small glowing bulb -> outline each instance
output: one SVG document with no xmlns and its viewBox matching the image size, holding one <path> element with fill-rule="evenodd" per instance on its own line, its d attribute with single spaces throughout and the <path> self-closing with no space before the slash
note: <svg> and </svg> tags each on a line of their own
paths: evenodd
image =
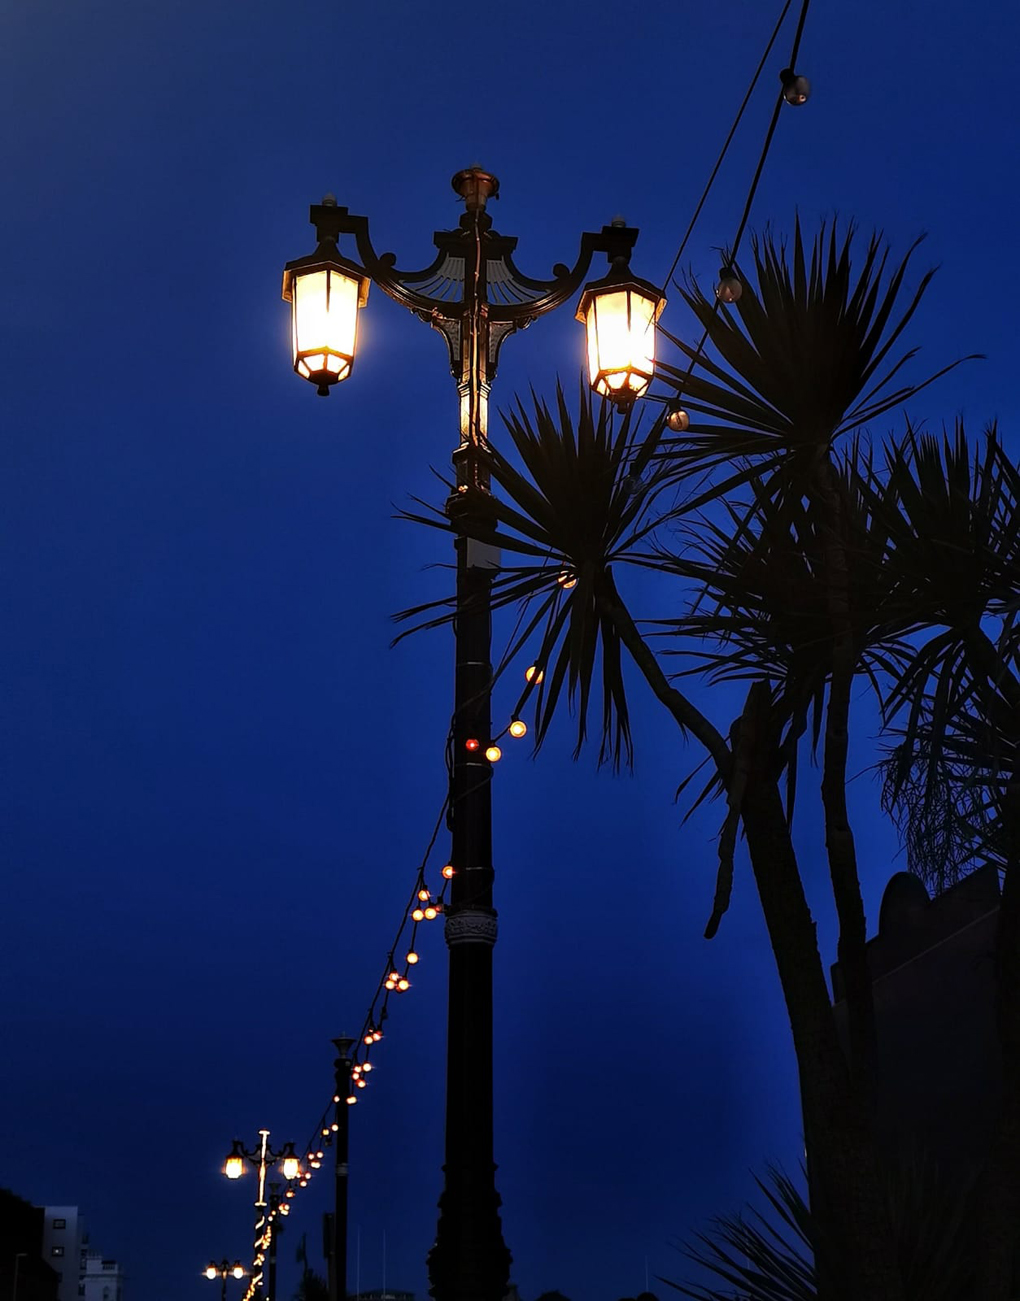
<svg viewBox="0 0 1020 1301">
<path fill-rule="evenodd" d="M 389 975 L 389 979 L 396 981 L 399 979 L 399 972 L 392 970 Z"/>
<path fill-rule="evenodd" d="M 346 1101 L 348 1105 L 353 1105 L 357 1103 L 357 1096 L 352 1094 L 347 1097 Z"/>
<path fill-rule="evenodd" d="M 442 870 L 442 876 L 446 879 L 451 879 L 455 874 L 455 870 L 452 865 L 446 865 Z"/>
<path fill-rule="evenodd" d="M 480 742 L 475 738 L 468 738 L 465 742 L 465 748 L 471 752 L 477 751 L 480 747 Z"/>
<path fill-rule="evenodd" d="M 723 303 L 730 304 L 738 302 L 742 294 L 743 286 L 734 268 L 730 264 L 721 269 L 719 282 L 716 287 L 716 296 Z"/>
<path fill-rule="evenodd" d="M 430 920 L 434 919 L 437 914 L 437 910 L 434 906 L 430 906 L 424 910 L 424 915 L 425 919 Z"/>
<path fill-rule="evenodd" d="M 339 1128 L 338 1123 L 333 1122 L 330 1127 L 332 1132 L 337 1133 Z"/>
<path fill-rule="evenodd" d="M 317 1153 L 318 1158 L 321 1160 L 324 1155 L 323 1151 L 320 1149 Z M 324 1135 L 328 1135 L 328 1129 L 324 1129 L 323 1132 Z"/>
<path fill-rule="evenodd" d="M 502 756 L 502 752 L 500 747 L 496 745 L 490 745 L 485 752 L 486 759 L 491 763 L 498 762 Z"/>
<path fill-rule="evenodd" d="M 569 590 L 576 586 L 577 581 L 576 577 L 568 571 L 564 571 L 559 574 L 557 581 L 564 590 Z"/>
<path fill-rule="evenodd" d="M 339 1103 L 340 1099 L 339 1095 L 334 1095 L 332 1100 L 334 1104 L 335 1104 Z"/>
<path fill-rule="evenodd" d="M 377 1028 L 373 1033 L 373 1041 L 378 1042 L 382 1040 L 383 1036 L 382 1031 Z"/>
<path fill-rule="evenodd" d="M 410 983 L 405 977 L 398 981 L 397 987 L 399 991 L 404 992 L 410 987 Z"/>
<path fill-rule="evenodd" d="M 544 671 L 536 666 L 531 666 L 525 672 L 525 678 L 529 683 L 534 682 L 536 685 L 541 684 L 544 678 Z"/>
<path fill-rule="evenodd" d="M 527 724 L 522 720 L 518 719 L 514 719 L 509 726 L 509 731 L 510 735 L 516 738 L 520 738 L 526 735 L 527 731 Z"/>
<path fill-rule="evenodd" d="M 384 988 L 388 990 L 394 990 L 396 982 L 390 979 L 387 979 L 384 984 Z"/>
<path fill-rule="evenodd" d="M 406 955 L 407 962 L 412 965 L 416 964 L 419 960 L 419 956 L 416 952 L 412 951 Z"/>
<path fill-rule="evenodd" d="M 430 897 L 430 893 L 427 889 L 423 889 L 419 890 L 417 896 L 420 901 L 427 901 Z"/>
<path fill-rule="evenodd" d="M 320 1168 L 321 1163 L 317 1160 L 313 1160 L 311 1163 L 312 1169 L 316 1169 Z"/>
<path fill-rule="evenodd" d="M 370 1072 L 373 1068 L 372 1062 L 366 1062 L 363 1067 L 364 1072 Z"/>
<path fill-rule="evenodd" d="M 356 1082 L 356 1087 L 361 1088 L 366 1088 L 367 1082 L 363 1078 L 359 1078 Z"/>
<path fill-rule="evenodd" d="M 219 1273 L 216 1266 L 211 1262 L 204 1272 L 206 1277 L 211 1280 L 215 1279 Z"/>
<path fill-rule="evenodd" d="M 666 422 L 669 429 L 673 432 L 684 432 L 689 428 L 690 422 L 690 418 L 687 412 L 681 408 L 677 407 L 670 410 Z"/>
<path fill-rule="evenodd" d="M 418 922 L 423 921 L 425 914 L 421 908 L 415 908 L 411 914 L 413 921 Z"/>
<path fill-rule="evenodd" d="M 373 1042 L 374 1036 L 374 1031 L 369 1031 L 363 1038 L 363 1044 L 369 1045 Z"/>
<path fill-rule="evenodd" d="M 285 1196 L 289 1199 L 295 1196 L 294 1190 L 292 1188 L 287 1190 Z"/>
</svg>

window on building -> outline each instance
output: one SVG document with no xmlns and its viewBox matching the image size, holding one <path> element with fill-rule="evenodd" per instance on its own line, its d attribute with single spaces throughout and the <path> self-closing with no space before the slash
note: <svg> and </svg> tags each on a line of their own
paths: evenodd
<svg viewBox="0 0 1020 1301">
<path fill-rule="evenodd" d="M 66 1218 L 53 1218 L 52 1225 L 53 1229 L 58 1230 L 66 1229 Z"/>
<path fill-rule="evenodd" d="M 64 1247 L 61 1245 L 54 1245 L 51 1249 L 51 1257 L 62 1257 L 64 1254 Z"/>
</svg>

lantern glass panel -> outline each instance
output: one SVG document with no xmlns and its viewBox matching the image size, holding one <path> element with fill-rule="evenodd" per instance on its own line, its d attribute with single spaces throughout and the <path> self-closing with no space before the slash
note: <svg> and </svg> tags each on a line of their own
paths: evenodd
<svg viewBox="0 0 1020 1301">
<path fill-rule="evenodd" d="M 354 357 L 360 284 L 358 280 L 333 267 L 295 275 L 293 289 L 293 341 L 295 366 L 306 378 L 318 372 L 327 371 L 341 379 L 349 372 Z"/>
<path fill-rule="evenodd" d="M 594 293 L 586 315 L 586 325 L 590 382 L 599 394 L 611 397 L 625 392 L 636 397 L 647 390 L 654 368 L 655 330 L 658 302 L 629 285 Z"/>
</svg>

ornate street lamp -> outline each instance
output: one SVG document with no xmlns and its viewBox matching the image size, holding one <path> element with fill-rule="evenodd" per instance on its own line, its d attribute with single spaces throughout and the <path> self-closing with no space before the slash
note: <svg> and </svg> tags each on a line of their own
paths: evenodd
<svg viewBox="0 0 1020 1301">
<path fill-rule="evenodd" d="M 250 1165 L 257 1169 L 258 1179 L 255 1203 L 254 1246 L 257 1273 L 253 1276 L 252 1287 L 257 1290 L 262 1281 L 261 1265 L 265 1258 L 265 1247 L 270 1249 L 271 1275 L 275 1275 L 275 1234 L 267 1216 L 266 1181 L 269 1168 L 275 1163 L 279 1163 L 279 1170 L 288 1182 L 301 1177 L 301 1167 L 292 1142 L 288 1142 L 277 1152 L 269 1146 L 269 1129 L 261 1129 L 259 1133 L 260 1143 L 249 1152 L 240 1140 L 234 1140 L 222 1168 L 226 1177 L 233 1180 L 241 1177 Z M 272 1277 L 269 1301 L 276 1301 L 271 1292 L 276 1280 Z"/>
<path fill-rule="evenodd" d="M 588 331 L 589 375 L 595 389 L 623 407 L 647 390 L 654 364 L 654 325 L 664 301 L 656 288 L 629 273 L 629 259 L 638 231 L 618 222 L 583 236 L 574 268 L 558 263 L 547 280 L 524 276 L 512 258 L 518 240 L 497 233 L 485 208 L 499 194 L 498 178 L 476 166 L 457 173 L 451 183 L 467 209 L 455 229 L 435 232 L 436 259 L 421 271 L 400 271 L 393 254 L 376 254 L 365 218 L 351 214 L 330 196 L 309 210 L 320 243 L 314 255 L 286 264 L 282 296 L 291 303 L 294 368 L 323 394 L 352 369 L 356 336 L 356 306 L 365 302 L 369 280 L 444 336 L 460 400 L 459 442 L 453 454 L 456 484 L 445 509 L 457 536 L 453 758 L 448 822 L 451 832 L 451 896 L 444 925 L 450 960 L 444 1185 L 435 1244 L 429 1254 L 430 1293 L 438 1301 L 504 1301 L 511 1257 L 503 1241 L 494 1176 L 492 1129 L 492 952 L 498 929 L 492 897 L 491 775 L 500 750 L 491 743 L 490 613 L 492 580 L 499 561 L 493 538 L 487 429 L 488 399 L 504 340 L 578 293 L 596 251 L 608 255 L 609 274 L 586 289 L 580 312 Z M 303 298 L 302 277 L 327 273 L 346 278 L 336 297 L 320 278 Z M 339 1244 L 335 1249 L 333 1301 L 346 1295 Z M 339 255 L 340 236 L 352 237 L 359 263 Z M 338 1214 L 333 1233 L 342 1232 Z"/>
<path fill-rule="evenodd" d="M 213 1259 L 203 1272 L 210 1281 L 214 1281 L 218 1276 L 221 1280 L 221 1301 L 226 1301 L 227 1278 L 232 1277 L 239 1280 L 245 1277 L 245 1270 L 238 1259 L 231 1265 L 225 1257 L 218 1266 Z"/>
</svg>

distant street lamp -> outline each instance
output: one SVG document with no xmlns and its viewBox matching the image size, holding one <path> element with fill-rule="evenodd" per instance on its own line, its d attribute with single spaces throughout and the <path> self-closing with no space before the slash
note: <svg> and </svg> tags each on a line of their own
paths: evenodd
<svg viewBox="0 0 1020 1301">
<path fill-rule="evenodd" d="M 398 271 L 393 254 L 378 255 L 370 242 L 367 218 L 352 215 L 330 195 L 309 210 L 319 244 L 312 255 L 289 262 L 284 269 L 283 298 L 291 304 L 292 364 L 324 396 L 351 373 L 355 357 L 358 311 L 367 301 L 370 281 L 444 336 L 460 398 L 460 437 L 453 455 L 456 483 L 445 509 L 457 536 L 453 758 L 448 824 L 452 837 L 452 891 L 445 924 L 450 963 L 444 1183 L 436 1239 L 427 1261 L 435 1301 L 502 1301 L 507 1290 L 511 1257 L 503 1240 L 493 1162 L 492 1075 L 492 951 L 497 935 L 497 915 L 492 903 L 491 764 L 500 755 L 491 738 L 490 592 L 499 552 L 484 540 L 493 536 L 487 423 L 489 394 L 503 340 L 578 293 L 596 251 L 607 254 L 609 274 L 585 288 L 579 313 L 586 326 L 589 379 L 594 389 L 624 410 L 647 388 L 654 366 L 655 322 L 665 301 L 657 289 L 630 274 L 629 260 L 638 232 L 619 219 L 596 233 L 584 233 L 574 268 L 556 264 L 548 281 L 522 275 L 512 260 L 517 240 L 494 231 L 486 202 L 498 197 L 498 179 L 477 166 L 456 173 L 451 184 L 467 208 L 455 230 L 435 232 L 436 259 L 422 271 Z M 360 262 L 340 253 L 340 237 L 352 237 Z"/>
<path fill-rule="evenodd" d="M 227 1278 L 232 1277 L 239 1280 L 245 1276 L 245 1271 L 238 1259 L 231 1265 L 225 1257 L 218 1266 L 215 1261 L 210 1261 L 204 1272 L 206 1277 L 211 1280 L 221 1277 L 221 1301 L 226 1301 L 227 1283 Z"/>
<path fill-rule="evenodd" d="M 234 1140 L 230 1151 L 223 1162 L 223 1172 L 228 1179 L 235 1180 L 243 1176 L 251 1164 L 258 1172 L 257 1196 L 255 1201 L 254 1248 L 255 1273 L 252 1279 L 252 1288 L 257 1291 L 262 1281 L 261 1266 L 264 1262 L 268 1245 L 271 1273 L 269 1301 L 276 1301 L 272 1291 L 275 1286 L 275 1232 L 267 1217 L 266 1184 L 268 1170 L 275 1162 L 286 1181 L 290 1181 L 301 1178 L 302 1170 L 292 1142 L 288 1142 L 277 1152 L 269 1146 L 269 1129 L 260 1129 L 260 1143 L 249 1152 L 240 1140 Z"/>
</svg>

